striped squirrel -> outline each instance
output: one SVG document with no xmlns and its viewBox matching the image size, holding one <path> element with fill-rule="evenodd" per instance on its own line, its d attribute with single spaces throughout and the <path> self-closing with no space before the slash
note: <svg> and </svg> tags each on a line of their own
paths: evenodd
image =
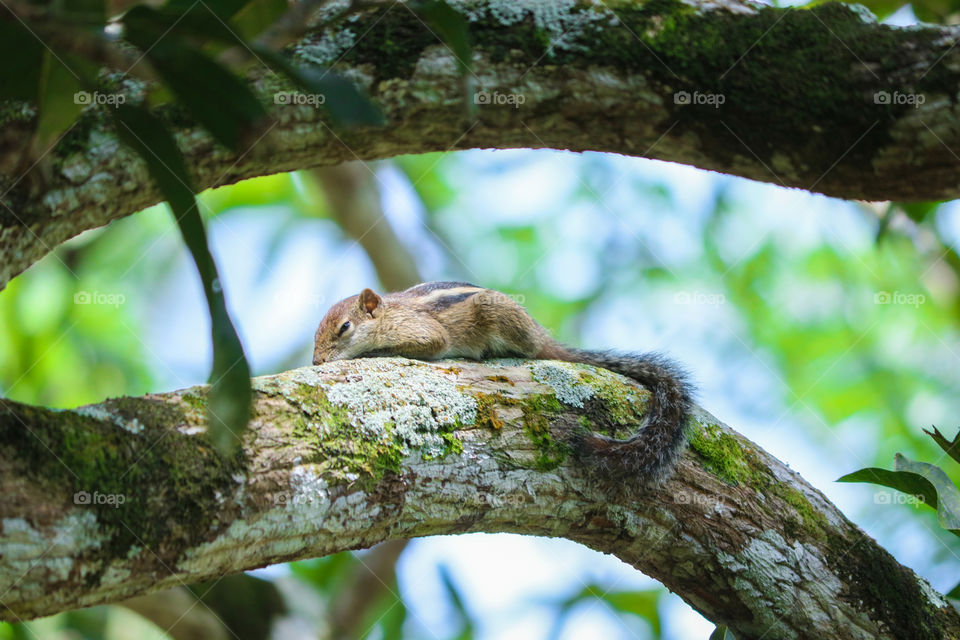
<svg viewBox="0 0 960 640">
<path fill-rule="evenodd" d="M 575 450 L 612 475 L 638 477 L 643 481 L 659 482 L 669 476 L 685 444 L 685 426 L 692 404 L 692 387 L 679 367 L 659 354 L 622 354 L 575 349 L 560 344 L 515 301 L 505 294 L 463 282 L 431 282 L 417 285 L 404 291 L 380 296 L 370 289 L 335 303 L 321 321 L 316 332 L 313 364 L 366 356 L 401 356 L 418 359 L 514 357 L 558 360 L 599 366 L 631 378 L 649 389 L 651 397 L 645 426 L 629 438 L 621 440 L 594 433 L 582 433 L 575 436 Z"/>
</svg>

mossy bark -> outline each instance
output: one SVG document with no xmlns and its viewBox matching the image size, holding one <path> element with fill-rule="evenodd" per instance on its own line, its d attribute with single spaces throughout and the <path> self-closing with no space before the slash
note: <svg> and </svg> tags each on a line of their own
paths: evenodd
<svg viewBox="0 0 960 640">
<path fill-rule="evenodd" d="M 242 450 L 229 460 L 218 457 L 205 438 L 204 387 L 137 398 L 125 398 L 68 411 L 51 411 L 3 401 L 0 409 L 0 619 L 27 619 L 73 608 L 117 601 L 152 591 L 275 563 L 370 546 L 385 540 L 476 531 L 564 537 L 617 557 L 665 584 L 710 619 L 727 625 L 741 638 L 943 638 L 960 636 L 960 616 L 926 582 L 898 563 L 797 474 L 699 409 L 689 426 L 690 444 L 674 476 L 658 488 L 610 481 L 578 457 L 569 437 L 585 427 L 620 434 L 640 425 L 648 393 L 621 376 L 577 364 L 507 360 L 482 363 L 430 363 L 384 358 L 333 363 L 255 379 L 254 417 Z"/>
<path fill-rule="evenodd" d="M 454 149 L 523 147 L 605 151 L 668 160 L 845 198 L 916 200 L 946 199 L 960 196 L 960 129 L 957 125 L 960 54 L 957 27 L 894 28 L 875 24 L 859 9 L 831 3 L 806 10 L 780 9 L 732 0 L 662 0 L 597 3 L 574 0 L 454 0 L 453 5 L 469 17 L 474 70 L 464 83 L 454 56 L 402 3 L 369 9 L 330 31 L 313 30 L 290 50 L 306 66 L 332 66 L 363 86 L 386 114 L 386 126 L 346 131 L 332 129 L 322 108 L 274 103 L 275 92 L 292 90 L 274 75 L 256 66 L 247 77 L 275 118 L 261 141 L 239 155 L 220 148 L 179 109 L 166 108 L 161 114 L 173 128 L 198 185 L 209 188 L 250 177 L 353 160 Z M 0 258 L 0 286 L 66 239 L 157 202 L 159 197 L 140 161 L 119 145 L 103 107 L 91 108 L 41 164 L 46 181 L 15 174 L 36 119 L 32 105 L 8 105 L 0 115 Z M 136 103 L 145 88 L 139 80 L 114 75 L 116 87 Z"/>
</svg>

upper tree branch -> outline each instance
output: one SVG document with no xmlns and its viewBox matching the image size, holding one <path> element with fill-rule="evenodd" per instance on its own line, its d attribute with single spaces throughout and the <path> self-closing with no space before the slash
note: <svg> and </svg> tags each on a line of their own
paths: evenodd
<svg viewBox="0 0 960 640">
<path fill-rule="evenodd" d="M 4 401 L 0 415 L 0 619 L 17 620 L 123 599 L 138 594 L 274 563 L 369 546 L 385 540 L 473 531 L 505 531 L 570 539 L 615 556 L 663 582 L 711 620 L 728 624 L 739 638 L 945 638 L 960 634 L 960 618 L 944 599 L 846 519 L 818 492 L 778 461 L 701 410 L 691 426 L 691 445 L 673 478 L 657 489 L 611 483 L 586 469 L 565 443 L 572 430 L 586 427 L 629 431 L 637 428 L 647 393 L 620 376 L 597 369 L 553 362 L 424 363 L 400 359 L 370 359 L 328 364 L 255 379 L 254 419 L 241 453 L 229 462 L 218 457 L 203 436 L 205 387 L 114 401 L 63 413 Z"/>
<path fill-rule="evenodd" d="M 960 133 L 955 96 L 960 88 L 960 31 L 954 27 L 892 28 L 868 21 L 861 12 L 841 5 L 825 5 L 809 10 L 783 10 L 730 0 L 668 0 L 596 3 L 462 0 L 454 4 L 469 15 L 474 52 L 472 85 L 491 99 L 468 118 L 463 104 L 476 96 L 465 95 L 454 56 L 402 2 L 365 10 L 327 32 L 309 32 L 291 49 L 306 65 L 331 65 L 363 85 L 387 115 L 385 128 L 348 131 L 331 131 L 322 110 L 309 106 L 274 105 L 273 92 L 290 88 L 260 66 L 249 72 L 249 81 L 271 108 L 276 121 L 265 138 L 240 157 L 217 146 L 179 112 L 171 120 L 198 185 L 208 188 L 255 176 L 346 161 L 452 149 L 534 147 L 606 151 L 669 160 L 846 198 L 911 200 L 951 198 L 960 195 Z M 4 206 L 0 211 L 0 286 L 65 239 L 156 202 L 159 198 L 139 160 L 119 146 L 106 117 L 91 110 L 67 135 L 52 155 L 53 182 L 44 193 L 32 193 L 20 175 L 0 175 Z M 0 168 L 16 166 L 33 129 L 33 110 L 9 108 L 0 123 Z M 143 84 L 131 78 L 124 84 L 133 101 L 142 95 Z M 324 9 L 335 12 L 347 4 L 341 0 Z"/>
</svg>

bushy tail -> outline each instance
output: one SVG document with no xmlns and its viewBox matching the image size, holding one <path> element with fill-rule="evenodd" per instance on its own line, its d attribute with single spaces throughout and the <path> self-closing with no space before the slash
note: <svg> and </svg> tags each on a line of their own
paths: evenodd
<svg viewBox="0 0 960 640">
<path fill-rule="evenodd" d="M 665 479 L 670 475 L 685 445 L 685 428 L 693 403 L 693 388 L 686 373 L 676 364 L 662 355 L 654 353 L 635 354 L 566 349 L 561 359 L 598 366 L 626 376 L 638 382 L 650 391 L 651 397 L 645 425 L 631 437 L 621 440 L 595 433 L 585 433 L 577 437 L 581 454 L 594 459 L 597 465 L 612 475 L 634 476 L 655 483 Z"/>
</svg>

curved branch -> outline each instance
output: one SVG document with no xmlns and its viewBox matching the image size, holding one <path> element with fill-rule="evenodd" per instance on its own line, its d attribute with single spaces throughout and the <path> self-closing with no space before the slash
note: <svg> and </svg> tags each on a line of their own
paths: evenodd
<svg viewBox="0 0 960 640">
<path fill-rule="evenodd" d="M 691 425 L 691 444 L 673 478 L 655 490 L 612 484 L 584 467 L 566 444 L 568 434 L 585 426 L 619 431 L 636 429 L 648 393 L 628 380 L 600 369 L 547 361 L 422 362 L 400 359 L 367 359 L 307 368 L 255 379 L 254 418 L 242 452 L 229 461 L 218 458 L 203 436 L 205 386 L 58 412 L 5 402 L 0 421 L 0 618 L 17 620 L 126 598 L 142 593 L 274 563 L 369 546 L 385 540 L 476 531 L 564 537 L 617 557 L 665 584 L 711 620 L 729 625 L 739 638 L 944 638 L 960 633 L 960 616 L 926 582 L 898 563 L 793 471 L 701 410 Z"/>
<path fill-rule="evenodd" d="M 524 0 L 460 0 L 453 3 L 469 17 L 474 50 L 472 84 L 476 92 L 465 97 L 454 56 L 404 3 L 368 8 L 327 32 L 308 32 L 291 50 L 307 67 L 331 65 L 365 87 L 386 114 L 387 127 L 339 132 L 329 127 L 323 111 L 311 106 L 274 103 L 274 92 L 291 88 L 262 68 L 252 70 L 247 79 L 271 108 L 275 120 L 267 135 L 242 156 L 225 151 L 179 113 L 171 121 L 199 186 L 210 187 L 271 173 L 409 153 L 474 148 L 546 148 L 605 151 L 668 160 L 845 198 L 916 200 L 946 199 L 959 196 L 960 138 L 955 97 L 960 87 L 960 51 L 957 27 L 892 28 L 871 22 L 860 9 L 830 3 L 808 10 L 778 9 L 736 0 L 658 0 L 646 3 Z M 32 192 L 20 175 L 0 174 L 4 207 L 0 211 L 0 286 L 67 238 L 158 201 L 140 160 L 120 148 L 105 119 L 93 109 L 64 137 L 50 161 L 52 181 L 43 192 Z M 18 166 L 33 125 L 32 109 L 9 109 L 0 124 L 0 168 Z M 145 85 L 130 78 L 122 85 L 134 101 Z M 329 11 L 340 10 L 342 1 L 330 3 Z M 465 117 L 465 101 L 476 108 Z"/>
</svg>

